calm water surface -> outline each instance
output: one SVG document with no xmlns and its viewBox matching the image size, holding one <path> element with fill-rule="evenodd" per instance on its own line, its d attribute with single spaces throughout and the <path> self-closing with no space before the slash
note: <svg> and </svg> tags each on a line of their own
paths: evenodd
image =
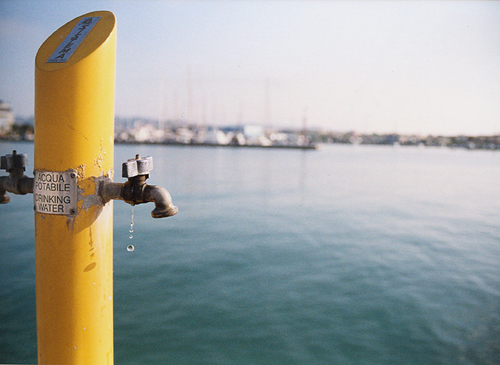
<svg viewBox="0 0 500 365">
<path fill-rule="evenodd" d="M 311 151 L 116 145 L 115 171 L 121 171 L 121 162 L 138 154 L 153 156 L 155 167 L 148 182 L 168 188 L 180 212 L 176 217 L 157 220 L 151 218 L 152 203 L 134 207 L 134 238 L 128 239 L 132 208 L 121 201 L 115 202 L 114 256 L 115 304 L 115 363 L 122 364 L 500 364 L 500 152 L 401 147 L 325 146 L 320 151 Z M 31 196 L 13 196 L 9 204 L 0 206 L 2 224 L 0 266 L 0 363 L 36 363 L 33 212 Z M 14 148 L 33 157 L 33 144 L 0 142 L 0 154 L 11 153 Z M 126 250 L 131 243 L 135 251 Z"/>
</svg>

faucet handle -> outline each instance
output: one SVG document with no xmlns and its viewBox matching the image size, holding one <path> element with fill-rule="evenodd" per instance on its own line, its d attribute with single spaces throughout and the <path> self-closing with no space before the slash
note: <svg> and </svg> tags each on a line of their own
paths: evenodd
<svg viewBox="0 0 500 365">
<path fill-rule="evenodd" d="M 148 177 L 151 170 L 153 170 L 153 157 L 149 156 L 142 158 L 137 154 L 135 159 L 130 159 L 122 164 L 122 177 L 127 178 L 131 178 L 137 176 L 145 175 Z"/>
<path fill-rule="evenodd" d="M 24 153 L 25 154 L 17 154 L 17 150 L 13 150 L 13 154 L 8 154 L 4 156 L 1 156 L 0 161 L 0 169 L 6 170 L 7 172 L 11 172 L 17 169 L 22 169 L 20 170 L 25 171 L 25 167 L 28 163 L 28 155 Z"/>
</svg>

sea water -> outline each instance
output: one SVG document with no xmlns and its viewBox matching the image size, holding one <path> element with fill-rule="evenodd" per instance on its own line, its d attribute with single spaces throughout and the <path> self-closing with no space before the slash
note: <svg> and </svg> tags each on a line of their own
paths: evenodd
<svg viewBox="0 0 500 365">
<path fill-rule="evenodd" d="M 114 252 L 115 364 L 499 364 L 500 357 L 500 151 L 468 151 L 463 149 L 332 145 L 315 151 L 227 148 L 116 145 L 115 152 L 115 171 L 121 171 L 121 163 L 136 155 L 153 156 L 155 168 L 147 182 L 167 187 L 180 214 L 166 219 L 151 219 L 152 203 L 134 206 L 134 236 L 130 241 L 131 207 L 120 200 L 114 203 Z M 0 206 L 2 227 L 0 265 L 0 363 L 36 363 L 34 243 L 32 196 L 11 196 L 11 203 Z M 0 143 L 0 153 L 27 152 L 33 162 L 32 143 Z M 133 253 L 126 251 L 129 244 L 136 246 Z"/>
</svg>

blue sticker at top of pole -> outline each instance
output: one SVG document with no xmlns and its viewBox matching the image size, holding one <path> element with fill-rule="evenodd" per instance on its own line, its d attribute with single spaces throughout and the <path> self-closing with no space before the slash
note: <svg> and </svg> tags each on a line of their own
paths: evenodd
<svg viewBox="0 0 500 365">
<path fill-rule="evenodd" d="M 67 36 L 64 40 L 58 47 L 47 61 L 47 63 L 63 63 L 67 61 L 99 20 L 102 17 L 83 17 Z"/>
</svg>

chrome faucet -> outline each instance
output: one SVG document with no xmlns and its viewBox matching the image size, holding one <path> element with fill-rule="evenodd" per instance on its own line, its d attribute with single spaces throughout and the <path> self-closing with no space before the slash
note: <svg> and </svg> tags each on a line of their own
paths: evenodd
<svg viewBox="0 0 500 365">
<path fill-rule="evenodd" d="M 153 218 L 162 218 L 172 216 L 178 214 L 178 208 L 173 205 L 171 196 L 165 188 L 158 186 L 145 184 L 150 172 L 153 168 L 153 158 L 150 156 L 142 158 L 138 155 L 134 159 L 130 159 L 122 164 L 122 176 L 129 180 L 124 183 L 114 183 L 111 179 L 107 178 L 101 181 L 98 190 L 100 196 L 104 203 L 114 199 L 122 200 L 131 205 L 135 205 L 150 202 L 155 202 L 155 208 L 151 213 Z"/>
</svg>

